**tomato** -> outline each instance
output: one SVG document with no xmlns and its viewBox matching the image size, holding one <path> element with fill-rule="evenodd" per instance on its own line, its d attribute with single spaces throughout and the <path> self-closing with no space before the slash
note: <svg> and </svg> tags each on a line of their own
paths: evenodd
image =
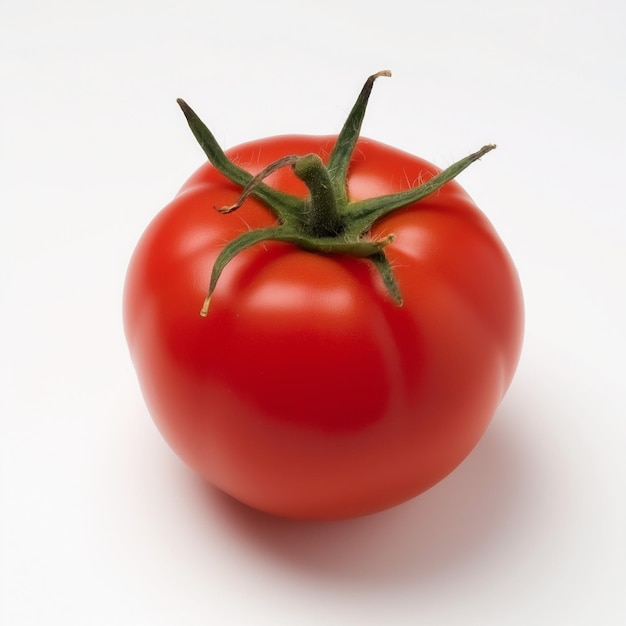
<svg viewBox="0 0 626 626">
<path fill-rule="evenodd" d="M 304 519 L 335 519 L 372 513 L 408 500 L 440 481 L 463 461 L 481 438 L 514 375 L 523 341 L 523 301 L 516 269 L 492 225 L 457 182 L 448 180 L 434 192 L 379 216 L 355 237 L 328 229 L 303 244 L 292 235 L 242 244 L 221 268 L 214 269 L 229 242 L 276 227 L 278 214 L 254 190 L 229 215 L 214 209 L 236 205 L 245 180 L 228 180 L 217 148 L 216 166 L 207 162 L 193 174 L 170 204 L 156 216 L 141 238 L 129 264 L 124 293 L 124 325 L 129 348 L 147 406 L 163 437 L 186 463 L 213 485 L 252 507 L 281 516 Z M 370 198 L 406 193 L 416 182 L 433 180 L 442 171 L 423 159 L 356 135 L 346 160 L 343 213 L 364 208 Z M 254 189 L 274 190 L 308 202 L 315 192 L 291 167 L 278 167 L 285 155 L 317 155 L 327 165 L 340 138 L 297 135 L 261 139 L 231 149 L 225 155 Z M 358 248 L 369 241 L 381 244 L 374 252 Z M 192 111 L 181 103 L 189 120 Z"/>
</svg>

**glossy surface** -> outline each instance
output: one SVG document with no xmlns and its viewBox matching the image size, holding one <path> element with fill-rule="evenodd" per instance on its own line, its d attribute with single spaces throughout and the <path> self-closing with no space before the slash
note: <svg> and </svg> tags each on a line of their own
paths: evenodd
<svg viewBox="0 0 626 626">
<path fill-rule="evenodd" d="M 491 225 L 456 182 L 448 183 L 439 192 L 378 222 L 374 234 L 396 233 L 395 241 L 386 250 L 405 301 L 401 308 L 391 303 L 377 274 L 366 260 L 310 254 L 286 244 L 268 243 L 242 252 L 224 271 L 206 319 L 199 314 L 215 258 L 225 243 L 247 229 L 271 225 L 274 217 L 252 197 L 235 213 L 223 216 L 212 209 L 234 203 L 240 191 L 206 163 L 187 182 L 173 202 L 156 216 L 142 237 L 129 266 L 124 297 L 124 324 L 130 350 L 147 405 L 161 433 L 182 459 L 214 485 L 253 507 L 275 514 L 297 518 L 330 519 L 371 513 L 409 499 L 441 480 L 463 460 L 479 440 L 512 379 L 519 356 L 523 330 L 523 303 L 516 271 Z M 360 139 L 350 170 L 348 188 L 352 200 L 393 193 L 438 170 L 427 162 L 370 140 Z M 229 156 L 253 174 L 285 154 L 314 152 L 327 157 L 333 137 L 278 137 L 244 145 L 229 151 Z M 303 196 L 307 189 L 287 168 L 276 172 L 266 181 L 270 186 Z"/>
</svg>

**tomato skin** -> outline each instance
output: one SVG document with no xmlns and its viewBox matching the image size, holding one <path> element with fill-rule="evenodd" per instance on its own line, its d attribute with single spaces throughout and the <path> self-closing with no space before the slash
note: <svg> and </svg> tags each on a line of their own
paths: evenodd
<svg viewBox="0 0 626 626">
<path fill-rule="evenodd" d="M 224 270 L 206 318 L 199 315 L 216 257 L 225 244 L 247 229 L 271 226 L 276 218 L 251 196 L 238 211 L 225 216 L 212 209 L 235 203 L 241 190 L 207 163 L 194 172 L 173 201 L 147 226 L 130 262 L 124 292 L 124 324 L 130 352 L 149 411 L 167 442 L 187 464 L 214 485 L 248 505 L 276 515 L 304 519 L 335 519 L 372 513 L 408 500 L 441 480 L 467 456 L 482 436 L 512 379 L 520 355 L 523 331 L 523 300 L 517 273 L 493 227 L 454 180 L 418 203 L 399 210 L 375 224 L 372 235 L 396 234 L 396 240 L 385 249 L 405 301 L 400 308 L 390 298 L 367 260 L 309 253 L 286 243 L 263 243 L 243 251 Z M 360 138 L 350 166 L 348 182 L 349 199 L 359 200 L 400 191 L 440 170 L 421 159 L 376 142 Z M 337 137 L 286 136 L 259 140 L 232 149 L 227 154 L 252 175 L 284 155 L 314 152 L 326 158 Z M 272 187 L 304 198 L 307 188 L 287 169 L 277 171 L 265 182 Z"/>
</svg>

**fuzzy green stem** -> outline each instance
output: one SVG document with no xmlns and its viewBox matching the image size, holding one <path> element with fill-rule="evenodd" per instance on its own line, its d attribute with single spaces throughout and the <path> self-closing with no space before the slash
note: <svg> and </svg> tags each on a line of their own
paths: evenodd
<svg viewBox="0 0 626 626">
<path fill-rule="evenodd" d="M 307 233 L 315 237 L 336 236 L 343 231 L 344 224 L 337 204 L 337 200 L 329 174 L 321 159 L 318 155 L 311 153 L 301 157 L 292 165 L 295 175 L 305 183 L 310 191 L 310 195 L 306 202 L 302 225 Z"/>
<path fill-rule="evenodd" d="M 209 130 L 190 107 L 182 99 L 178 102 L 194 135 L 214 167 L 228 179 L 243 188 L 238 203 L 217 209 L 222 213 L 228 213 L 239 208 L 249 195 L 253 195 L 267 206 L 276 219 L 274 226 L 257 230 L 247 230 L 226 244 L 218 256 L 213 267 L 207 296 L 200 311 L 203 316 L 207 315 L 212 295 L 222 271 L 235 256 L 252 246 L 270 241 L 287 243 L 314 253 L 332 255 L 346 255 L 369 260 L 379 273 L 387 292 L 398 306 L 402 305 L 402 295 L 384 249 L 395 239 L 393 233 L 382 239 L 372 238 L 372 226 L 379 220 L 399 209 L 413 205 L 438 190 L 496 146 L 490 144 L 458 161 L 417 187 L 383 196 L 352 201 L 348 198 L 347 187 L 348 173 L 373 85 L 377 78 L 392 75 L 385 70 L 369 76 L 339 135 L 325 165 L 317 154 L 289 155 L 275 161 L 253 176 L 228 158 Z M 295 175 L 307 185 L 310 194 L 305 198 L 272 189 L 262 181 L 278 169 L 290 165 Z"/>
</svg>

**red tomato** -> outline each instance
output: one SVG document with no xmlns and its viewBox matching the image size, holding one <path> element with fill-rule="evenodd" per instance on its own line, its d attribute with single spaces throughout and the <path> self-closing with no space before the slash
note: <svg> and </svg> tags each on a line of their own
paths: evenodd
<svg viewBox="0 0 626 626">
<path fill-rule="evenodd" d="M 185 462 L 214 485 L 248 505 L 273 514 L 295 518 L 330 519 L 368 514 L 402 502 L 433 486 L 462 462 L 480 439 L 512 379 L 521 349 L 523 321 L 522 295 L 515 268 L 491 224 L 457 183 L 451 180 L 434 193 L 375 222 L 371 237 L 396 236 L 384 249 L 403 297 L 402 307 L 391 299 L 380 277 L 365 258 L 309 252 L 290 243 L 269 241 L 245 249 L 227 265 L 214 292 L 207 317 L 199 315 L 216 258 L 227 242 L 247 231 L 276 224 L 276 216 L 258 199 L 249 196 L 238 211 L 226 216 L 213 209 L 234 204 L 242 191 L 208 163 L 199 168 L 145 231 L 130 262 L 124 293 L 125 332 L 146 404 L 164 438 Z M 347 183 L 348 198 L 353 201 L 404 191 L 414 182 L 432 177 L 441 171 L 426 161 L 371 140 L 359 139 L 350 161 Z M 226 153 L 241 167 L 254 175 L 284 155 L 314 153 L 327 160 L 337 137 L 284 136 L 247 143 Z M 304 198 L 308 188 L 288 168 L 270 174 L 267 186 Z"/>
</svg>

